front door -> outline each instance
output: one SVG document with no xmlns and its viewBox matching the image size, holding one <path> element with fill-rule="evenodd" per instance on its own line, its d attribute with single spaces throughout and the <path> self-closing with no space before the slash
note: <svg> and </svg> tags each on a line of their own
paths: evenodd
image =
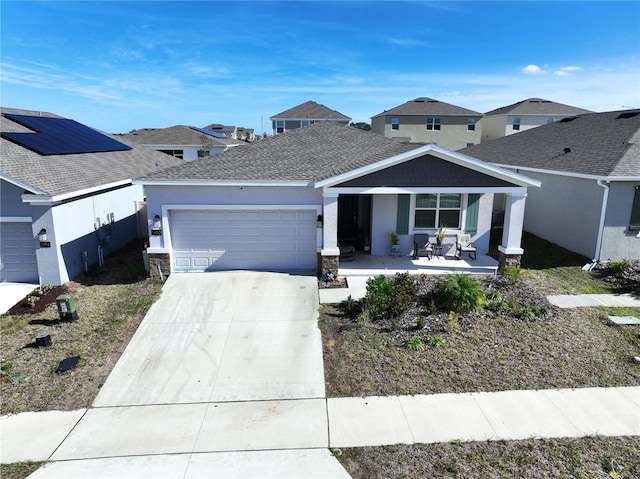
<svg viewBox="0 0 640 479">
<path fill-rule="evenodd" d="M 338 240 L 343 243 L 349 242 L 360 248 L 367 244 L 369 240 L 371 231 L 371 211 L 372 199 L 371 195 L 340 195 L 338 198 Z"/>
</svg>

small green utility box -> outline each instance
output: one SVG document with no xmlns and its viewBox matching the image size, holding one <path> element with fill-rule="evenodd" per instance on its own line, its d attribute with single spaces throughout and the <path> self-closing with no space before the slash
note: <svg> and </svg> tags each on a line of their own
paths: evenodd
<svg viewBox="0 0 640 479">
<path fill-rule="evenodd" d="M 73 295 L 69 294 L 62 294 L 64 295 L 59 295 L 56 299 L 57 306 L 59 314 L 61 320 L 66 321 L 74 321 L 78 319 L 76 304 Z"/>
</svg>

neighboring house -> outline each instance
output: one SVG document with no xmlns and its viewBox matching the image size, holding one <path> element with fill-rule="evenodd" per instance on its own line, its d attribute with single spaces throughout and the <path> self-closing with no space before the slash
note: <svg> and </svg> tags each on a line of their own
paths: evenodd
<svg viewBox="0 0 640 479">
<path fill-rule="evenodd" d="M 304 103 L 275 115 L 270 118 L 272 122 L 273 135 L 279 134 L 322 121 L 330 121 L 348 125 L 351 120 L 351 118 L 337 111 L 312 101 L 308 101 Z"/>
<path fill-rule="evenodd" d="M 420 97 L 371 117 L 371 131 L 389 138 L 396 138 L 405 139 L 414 143 L 431 143 L 450 150 L 456 150 L 480 143 L 481 135 L 478 123 L 482 117 L 482 113 L 457 106 L 426 97 Z"/>
<path fill-rule="evenodd" d="M 244 141 L 249 142 L 255 141 L 255 133 L 253 129 L 246 128 L 242 127 L 224 125 L 220 124 L 212 124 L 207 126 L 203 127 L 203 129 L 212 131 L 215 133 L 219 133 L 224 134 L 226 138 Z"/>
<path fill-rule="evenodd" d="M 23 282 L 60 285 L 77 276 L 88 265 L 97 263 L 100 255 L 104 256 L 137 238 L 139 229 L 146 235 L 146 215 L 138 215 L 144 200 L 143 187 L 131 184 L 133 178 L 183 163 L 172 157 L 121 141 L 76 122 L 50 113 L 2 108 L 1 126 L 0 195 L 0 282 Z M 143 227 L 138 227 L 139 218 L 144 222 Z"/>
<path fill-rule="evenodd" d="M 200 128 L 182 125 L 178 125 L 166 128 L 146 128 L 134 131 L 128 134 L 117 135 L 118 137 L 167 154 L 186 161 L 192 161 L 205 156 L 221 153 L 229 148 L 245 144 L 239 141 L 227 138 L 224 134 Z"/>
<path fill-rule="evenodd" d="M 332 122 L 319 122 L 308 127 L 272 137 L 210 158 L 172 168 L 137 179 L 134 183 L 145 186 L 148 217 L 160 216 L 162 223 L 161 234 L 151 237 L 148 251 L 152 272 L 197 271 L 244 269 L 287 271 L 337 271 L 339 254 L 338 239 L 357 239 L 360 234 L 370 239 L 372 255 L 388 255 L 390 248 L 387 232 L 394 231 L 400 235 L 401 254 L 409 255 L 413 248 L 413 234 L 433 234 L 443 222 L 451 239 L 458 231 L 472 234 L 480 255 L 488 253 L 493 195 L 499 193 L 507 195 L 509 207 L 501 248 L 503 262 L 517 261 L 522 253 L 520 242 L 527 187 L 540 184 L 518 174 L 434 145 L 407 144 L 369 132 Z"/>
<path fill-rule="evenodd" d="M 580 114 L 592 113 L 592 111 L 539 98 L 531 98 L 487 112 L 481 121 L 482 138 L 483 142 L 513 134 Z"/>
<path fill-rule="evenodd" d="M 469 148 L 462 152 L 540 180 L 543 187 L 529 191 L 524 227 L 529 232 L 596 261 L 621 258 L 640 259 L 640 109 L 580 115 Z M 497 209 L 503 208 L 498 199 Z"/>
</svg>

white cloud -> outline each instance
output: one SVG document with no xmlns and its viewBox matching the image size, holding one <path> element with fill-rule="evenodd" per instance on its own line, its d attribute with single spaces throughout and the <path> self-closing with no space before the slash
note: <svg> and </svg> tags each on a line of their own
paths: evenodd
<svg viewBox="0 0 640 479">
<path fill-rule="evenodd" d="M 554 72 L 554 75 L 561 76 L 567 76 L 574 72 L 582 70 L 582 67 L 576 66 L 565 66 L 567 67 L 562 67 Z"/>
<path fill-rule="evenodd" d="M 529 64 L 521 70 L 523 73 L 528 74 L 538 75 L 541 74 L 546 74 L 547 72 L 546 70 L 537 65 L 533 64 Z"/>
</svg>

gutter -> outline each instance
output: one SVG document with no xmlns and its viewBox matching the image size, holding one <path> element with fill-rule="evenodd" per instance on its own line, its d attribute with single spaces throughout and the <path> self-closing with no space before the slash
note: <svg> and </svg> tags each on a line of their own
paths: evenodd
<svg viewBox="0 0 640 479">
<path fill-rule="evenodd" d="M 590 271 L 600 259 L 600 253 L 601 249 L 604 226 L 605 219 L 608 202 L 609 191 L 608 180 L 605 185 L 602 179 L 598 179 L 596 184 L 604 189 L 601 211 L 599 224 L 597 238 L 597 242 L 593 259 L 589 264 L 585 265 L 582 269 L 588 271 Z"/>
</svg>

